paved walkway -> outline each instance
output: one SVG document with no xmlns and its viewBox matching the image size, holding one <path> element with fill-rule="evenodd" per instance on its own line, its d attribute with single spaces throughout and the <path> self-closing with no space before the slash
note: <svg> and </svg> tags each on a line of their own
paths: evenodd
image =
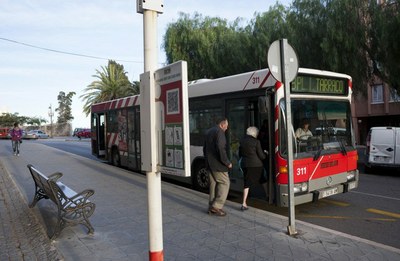
<svg viewBox="0 0 400 261">
<path fill-rule="evenodd" d="M 62 260 L 62 256 L 58 252 L 54 245 L 49 240 L 43 228 L 35 214 L 28 206 L 16 186 L 3 167 L 0 161 L 0 218 L 1 222 L 0 229 L 0 260 Z"/>
<path fill-rule="evenodd" d="M 27 142 L 23 143 L 20 157 L 13 156 L 8 150 L 9 144 L 0 142 L 0 215 L 2 223 L 0 227 L 0 260 L 149 260 L 146 180 L 145 176 L 57 150 L 36 142 Z M 207 195 L 168 183 L 162 183 L 163 211 L 163 228 L 164 260 L 171 260 L 324 260 L 400 260 L 400 249 L 394 248 L 296 220 L 296 228 L 299 233 L 296 237 L 291 237 L 286 234 L 287 218 L 271 213 L 253 208 L 244 212 L 240 211 L 239 203 L 227 202 L 225 209 L 229 214 L 224 218 L 206 215 Z M 91 199 L 96 205 L 96 211 L 90 219 L 95 229 L 93 237 L 86 234 L 86 228 L 82 226 L 67 227 L 55 241 L 49 241 L 45 234 L 53 229 L 56 208 L 47 200 L 41 200 L 32 210 L 27 207 L 33 196 L 33 182 L 26 165 L 32 164 L 47 175 L 59 171 L 63 173 L 62 181 L 77 191 L 92 187 L 96 192 Z"/>
</svg>

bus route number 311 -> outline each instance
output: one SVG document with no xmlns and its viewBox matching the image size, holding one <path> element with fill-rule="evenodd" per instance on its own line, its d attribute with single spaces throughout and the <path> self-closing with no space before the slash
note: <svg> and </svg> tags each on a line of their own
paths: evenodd
<svg viewBox="0 0 400 261">
<path fill-rule="evenodd" d="M 296 169 L 296 174 L 297 176 L 306 175 L 307 173 L 307 167 L 300 167 Z"/>
</svg>

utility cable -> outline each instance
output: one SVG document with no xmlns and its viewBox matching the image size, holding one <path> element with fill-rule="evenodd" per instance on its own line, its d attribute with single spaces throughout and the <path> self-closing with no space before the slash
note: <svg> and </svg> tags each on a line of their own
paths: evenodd
<svg viewBox="0 0 400 261">
<path fill-rule="evenodd" d="M 64 54 L 69 55 L 77 56 L 82 57 L 94 59 L 105 60 L 110 60 L 110 59 L 102 57 L 92 56 L 90 55 L 80 54 L 69 52 L 56 50 L 54 49 L 46 48 L 29 44 L 13 40 L 5 38 L 0 37 L 0 40 L 7 41 L 13 43 L 22 45 L 42 50 L 47 51 Z M 135 63 L 139 63 L 143 64 L 143 62 L 139 61 L 121 60 L 117 59 L 114 61 L 124 62 Z"/>
</svg>

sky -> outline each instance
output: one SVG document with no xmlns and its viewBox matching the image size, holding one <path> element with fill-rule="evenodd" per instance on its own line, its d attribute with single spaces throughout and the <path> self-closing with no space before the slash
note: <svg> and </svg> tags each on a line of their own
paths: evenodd
<svg viewBox="0 0 400 261">
<path fill-rule="evenodd" d="M 84 102 L 81 97 L 86 87 L 95 80 L 96 71 L 107 65 L 109 58 L 123 65 L 128 77 L 132 81 L 138 81 L 144 70 L 143 39 L 143 15 L 136 12 L 136 0 L 0 0 L 0 113 L 8 112 L 30 117 L 42 117 L 50 123 L 49 108 L 51 106 L 55 115 L 52 121 L 56 121 L 57 113 L 53 110 L 58 107 L 57 97 L 60 91 L 76 93 L 72 101 L 73 128 L 82 127 L 90 127 L 90 119 L 82 111 Z M 158 49 L 158 68 L 165 66 L 166 58 L 161 44 L 168 24 L 177 22 L 180 12 L 192 15 L 196 12 L 204 16 L 219 17 L 231 22 L 240 17 L 244 26 L 254 17 L 255 13 L 263 13 L 276 3 L 276 0 L 171 0 L 163 0 L 164 12 L 158 15 L 157 21 Z M 290 0 L 277 1 L 288 7 Z"/>
</svg>

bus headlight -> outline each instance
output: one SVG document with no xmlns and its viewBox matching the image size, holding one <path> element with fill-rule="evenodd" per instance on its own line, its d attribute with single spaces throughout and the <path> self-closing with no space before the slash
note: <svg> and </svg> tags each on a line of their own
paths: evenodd
<svg viewBox="0 0 400 261">
<path fill-rule="evenodd" d="M 302 183 L 294 184 L 294 193 L 305 192 L 308 190 L 308 184 L 305 182 Z"/>
<path fill-rule="evenodd" d="M 348 181 L 351 180 L 355 179 L 355 171 L 351 171 L 347 173 L 347 179 Z"/>
</svg>

